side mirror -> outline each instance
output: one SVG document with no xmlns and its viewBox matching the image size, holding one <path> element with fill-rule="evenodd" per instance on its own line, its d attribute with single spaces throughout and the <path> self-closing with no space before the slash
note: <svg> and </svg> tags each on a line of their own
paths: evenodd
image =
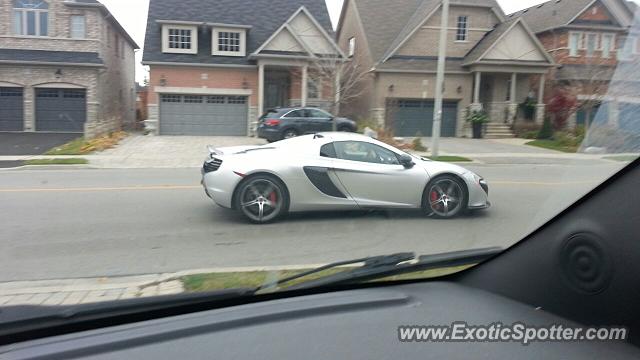
<svg viewBox="0 0 640 360">
<path fill-rule="evenodd" d="M 414 161 L 413 163 L 413 159 L 410 155 L 404 154 L 405 155 L 401 155 L 399 160 L 400 164 L 404 166 L 405 168 L 410 169 L 414 167 L 415 165 Z"/>
</svg>

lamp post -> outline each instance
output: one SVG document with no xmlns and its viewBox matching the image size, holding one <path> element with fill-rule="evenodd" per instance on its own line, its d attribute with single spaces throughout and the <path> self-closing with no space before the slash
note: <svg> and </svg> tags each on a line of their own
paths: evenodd
<svg viewBox="0 0 640 360">
<path fill-rule="evenodd" d="M 439 46 L 435 95 L 434 114 L 432 136 L 432 157 L 437 158 L 439 155 L 439 144 L 443 111 L 443 100 L 444 82 L 445 70 L 448 23 L 449 9 L 449 0 L 442 0 L 441 25 L 440 31 Z"/>
</svg>

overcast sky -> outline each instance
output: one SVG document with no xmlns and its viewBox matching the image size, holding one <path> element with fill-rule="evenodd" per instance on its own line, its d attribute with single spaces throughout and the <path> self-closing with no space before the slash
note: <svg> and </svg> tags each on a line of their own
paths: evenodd
<svg viewBox="0 0 640 360">
<path fill-rule="evenodd" d="M 108 7 L 113 14 L 140 46 L 143 47 L 146 27 L 146 19 L 149 0 L 99 0 Z M 546 1 L 543 0 L 498 0 L 503 9 L 507 13 L 511 13 L 520 9 L 535 5 Z M 326 0 L 335 28 L 335 26 L 339 18 L 343 0 Z M 137 81 L 141 82 L 147 74 L 147 69 L 138 63 L 142 60 L 142 48 L 137 55 Z"/>
</svg>

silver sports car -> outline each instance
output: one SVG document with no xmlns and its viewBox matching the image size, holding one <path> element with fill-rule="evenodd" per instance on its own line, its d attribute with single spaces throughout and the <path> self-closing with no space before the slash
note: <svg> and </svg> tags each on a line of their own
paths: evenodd
<svg viewBox="0 0 640 360">
<path fill-rule="evenodd" d="M 217 149 L 209 148 L 210 153 L 202 169 L 202 181 L 206 194 L 220 206 L 241 211 L 251 222 L 260 223 L 272 222 L 287 213 L 326 210 L 375 209 L 379 208 L 396 209 L 421 209 L 426 214 L 441 218 L 451 218 L 473 209 L 485 209 L 489 207 L 487 183 L 477 174 L 456 165 L 420 158 L 368 137 L 350 133 L 322 133 L 294 138 L 263 146 L 230 147 Z"/>
</svg>

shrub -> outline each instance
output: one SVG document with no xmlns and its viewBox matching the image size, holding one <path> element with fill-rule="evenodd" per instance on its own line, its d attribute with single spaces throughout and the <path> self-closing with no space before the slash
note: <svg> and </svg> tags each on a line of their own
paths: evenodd
<svg viewBox="0 0 640 360">
<path fill-rule="evenodd" d="M 421 137 L 415 137 L 412 143 L 412 150 L 420 152 L 426 152 L 428 149 L 424 146 L 422 142 Z"/>
<path fill-rule="evenodd" d="M 538 133 L 536 138 L 540 140 L 552 139 L 553 137 L 553 128 L 551 123 L 551 119 L 549 117 L 545 117 L 545 119 L 543 125 L 541 129 Z"/>
<path fill-rule="evenodd" d="M 547 102 L 547 113 L 551 115 L 553 129 L 557 131 L 562 130 L 566 127 L 567 121 L 571 114 L 575 111 L 577 104 L 577 98 L 565 89 L 556 89 L 549 100 Z"/>
<path fill-rule="evenodd" d="M 490 120 L 488 114 L 484 111 L 470 111 L 472 112 L 467 112 L 467 114 L 466 121 L 473 124 L 484 124 L 490 122 Z"/>
</svg>

